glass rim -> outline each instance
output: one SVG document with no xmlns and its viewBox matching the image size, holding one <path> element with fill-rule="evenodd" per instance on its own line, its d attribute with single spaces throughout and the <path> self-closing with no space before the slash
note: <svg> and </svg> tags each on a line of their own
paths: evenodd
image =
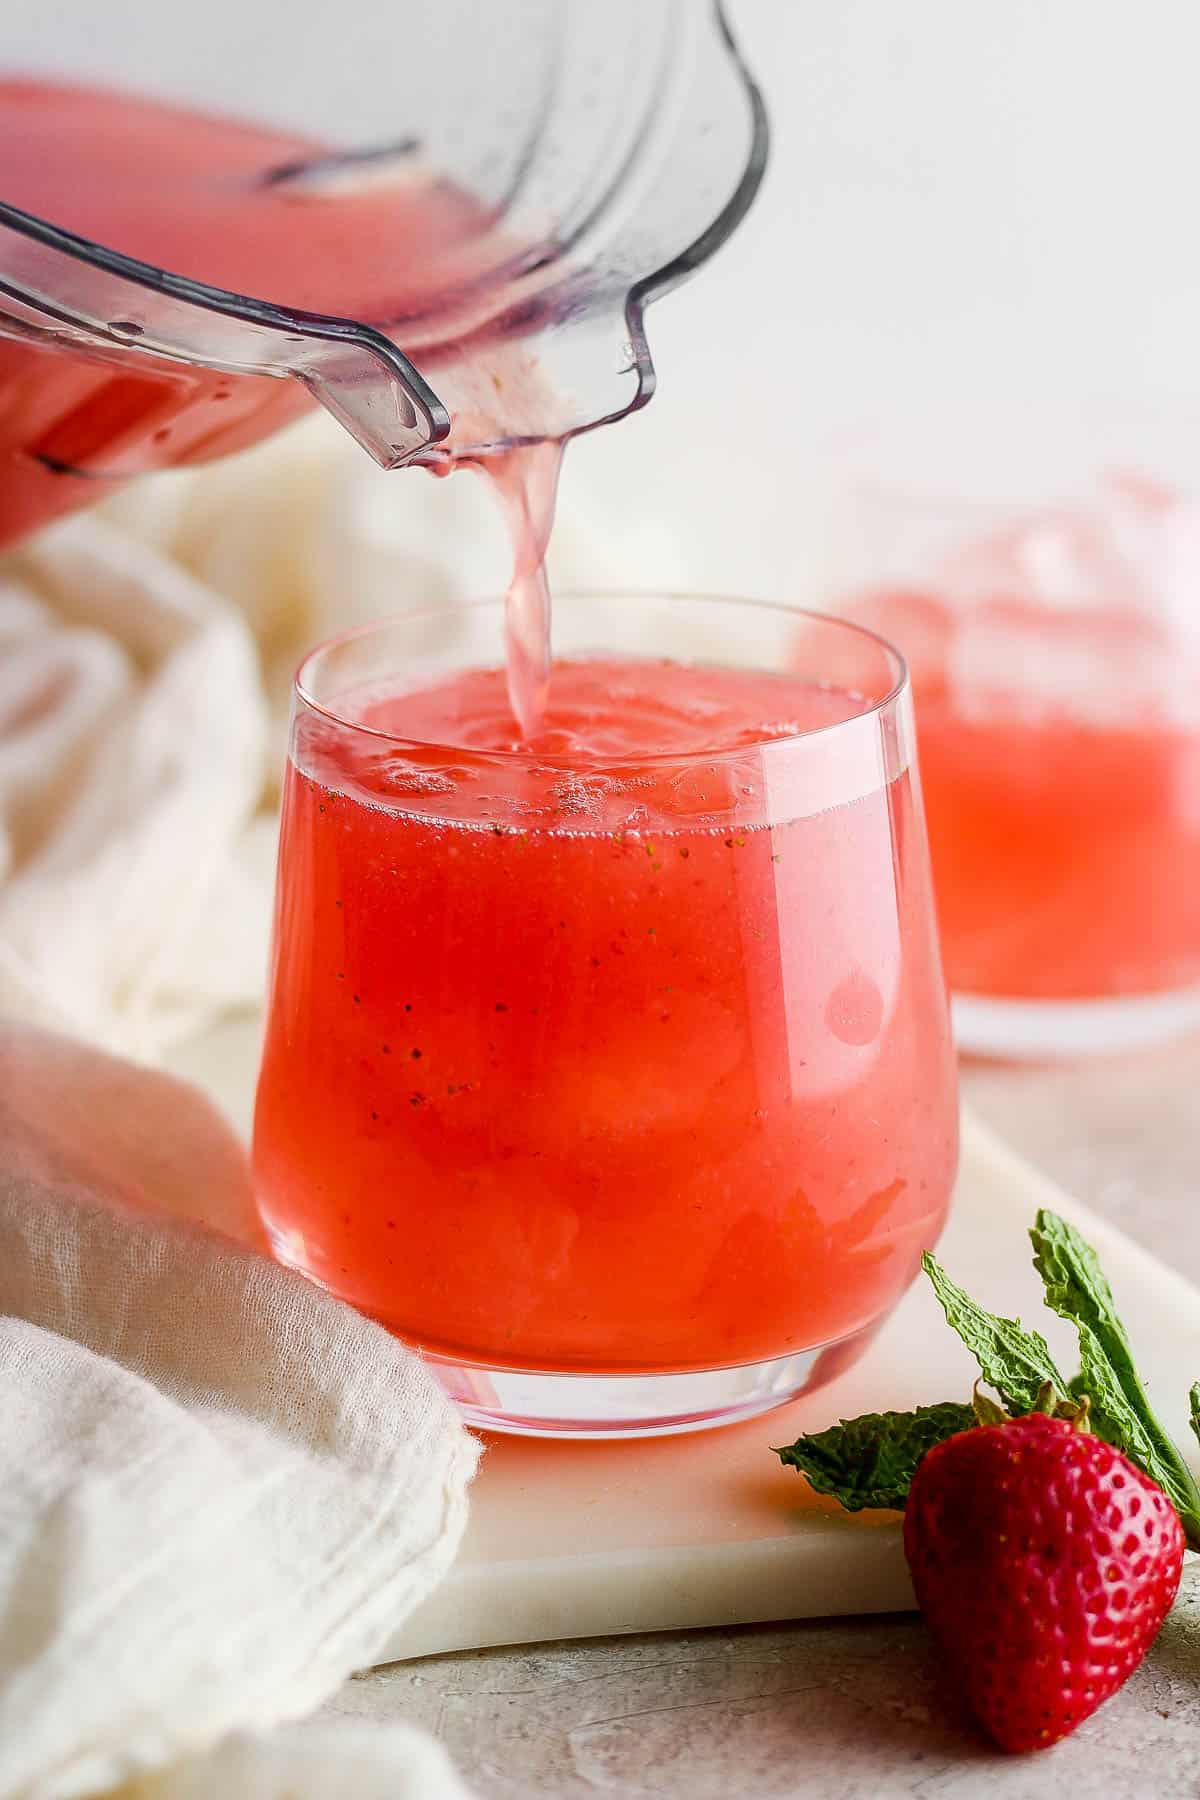
<svg viewBox="0 0 1200 1800">
<path fill-rule="evenodd" d="M 908 661 L 895 643 L 868 627 L 828 612 L 785 601 L 670 589 L 572 588 L 554 592 L 552 606 L 562 602 L 609 600 L 730 606 L 787 615 L 829 627 L 850 637 L 875 645 L 888 661 L 893 680 L 885 692 L 846 718 L 750 744 L 718 749 L 639 753 L 601 758 L 599 763 L 608 768 L 628 763 L 679 766 L 777 752 L 856 729 L 891 712 L 912 688 Z M 504 595 L 424 605 L 352 627 L 310 648 L 297 665 L 292 682 L 293 701 L 341 732 L 393 746 L 430 751 L 448 751 L 482 761 L 574 770 L 585 761 L 579 755 L 515 747 L 510 749 L 484 749 L 406 735 L 349 718 L 335 706 L 319 699 L 307 682 L 311 668 L 321 659 L 340 649 L 389 630 L 454 614 L 504 607 Z M 587 768 L 598 766 L 596 758 L 587 758 Z"/>
</svg>

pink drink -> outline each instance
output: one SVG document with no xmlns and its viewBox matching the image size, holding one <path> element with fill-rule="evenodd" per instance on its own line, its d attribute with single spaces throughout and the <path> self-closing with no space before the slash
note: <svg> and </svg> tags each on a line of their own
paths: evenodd
<svg viewBox="0 0 1200 1800">
<path fill-rule="evenodd" d="M 286 134 L 110 91 L 10 80 L 0 82 L 0 199 L 134 258 L 227 290 L 299 309 L 390 324 L 403 318 L 432 316 L 464 290 L 494 252 L 487 219 L 473 202 L 450 186 L 399 167 L 390 178 L 348 183 L 289 175 L 324 156 L 323 146 Z M 228 374 L 152 359 L 83 354 L 0 339 L 0 543 L 12 540 L 147 469 L 199 462 L 252 444 L 312 404 L 299 382 Z"/>
<path fill-rule="evenodd" d="M 323 700 L 348 726 L 300 702 L 286 790 L 274 967 L 254 1142 L 259 1201 L 279 1254 L 427 1350 L 460 1366 L 597 1374 L 702 1370 L 757 1363 L 857 1338 L 895 1304 L 943 1221 L 957 1154 L 954 1074 L 933 923 L 924 832 L 908 769 L 880 774 L 878 725 L 862 696 L 779 675 L 630 659 L 558 662 L 539 735 L 521 744 L 498 669 L 467 671 L 410 693 L 394 679 L 326 697 L 320 659 L 344 654 L 336 645 L 312 659 Z"/>
<path fill-rule="evenodd" d="M 1018 693 L 989 715 L 962 715 L 943 690 L 918 691 L 922 769 L 949 981 L 959 993 L 1047 1001 L 1166 994 L 1200 986 L 1200 731 L 1161 714 L 1107 722 L 1057 711 L 1033 717 Z"/>
<path fill-rule="evenodd" d="M 948 979 L 955 993 L 975 1001 L 1061 1005 L 1086 1001 L 1143 1002 L 1142 1021 L 1129 1012 L 1063 1043 L 1062 1048 L 1103 1048 L 1124 1030 L 1153 1037 L 1188 1019 L 1181 998 L 1200 987 L 1200 508 L 1147 482 L 1125 477 L 1102 484 L 1090 500 L 1027 513 L 998 528 L 961 523 L 951 551 L 929 559 L 926 579 L 877 589 L 854 602 L 851 614 L 894 640 L 909 658 L 917 707 L 923 781 Z M 1037 1020 L 1026 1037 L 997 1012 L 994 1044 L 981 1025 L 967 1034 L 980 1047 L 1038 1049 Z M 1056 1048 L 1052 1022 L 1040 1042 Z"/>
<path fill-rule="evenodd" d="M 473 324 L 469 294 L 485 272 L 493 280 L 497 241 L 489 217 L 468 196 L 399 159 L 381 173 L 322 175 L 323 147 L 298 137 L 111 91 L 0 80 L 0 199 L 137 259 L 230 291 L 304 310 L 377 322 L 432 361 Z M 136 360 L 0 340 L 0 546 L 151 468 L 193 464 L 248 446 L 299 415 L 311 402 L 298 381 L 231 375 L 146 357 Z M 561 446 L 549 443 L 515 448 L 479 462 L 504 504 L 515 549 L 508 652 L 512 709 L 526 731 L 534 730 L 549 674 L 548 599 L 542 565 L 552 520 Z M 519 357 L 481 343 L 481 393 L 538 380 Z M 451 470 L 458 445 L 504 439 L 504 422 L 480 410 L 470 419 L 455 418 L 440 470 Z"/>
</svg>

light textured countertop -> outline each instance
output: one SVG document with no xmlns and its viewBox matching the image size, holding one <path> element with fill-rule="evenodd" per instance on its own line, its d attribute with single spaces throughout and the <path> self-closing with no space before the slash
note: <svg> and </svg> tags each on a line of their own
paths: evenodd
<svg viewBox="0 0 1200 1800">
<path fill-rule="evenodd" d="M 335 1715 L 412 1719 L 440 1736 L 481 1800 L 594 1800 L 597 1795 L 698 1800 L 773 1800 L 802 1795 L 827 1800 L 881 1800 L 897 1795 L 954 1800 L 978 1794 L 1037 1800 L 1070 1791 L 1073 1800 L 1153 1795 L 1158 1800 L 1200 1796 L 1200 1564 L 1190 1563 L 1175 1611 L 1143 1667 L 1118 1696 L 1062 1746 L 1035 1758 L 1004 1758 L 980 1744 L 944 1690 L 920 1620 L 909 1617 L 725 1629 L 447 1655 L 377 1670 L 348 1684 L 327 1709 Z M 964 1095 L 979 1114 L 1061 1184 L 1200 1285 L 1200 1041 L 1133 1059 L 1060 1068 L 971 1067 L 964 1070 Z"/>
</svg>

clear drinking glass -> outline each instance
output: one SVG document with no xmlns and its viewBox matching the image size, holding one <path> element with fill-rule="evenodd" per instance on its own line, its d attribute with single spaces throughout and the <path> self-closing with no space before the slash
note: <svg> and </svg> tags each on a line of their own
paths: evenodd
<svg viewBox="0 0 1200 1800">
<path fill-rule="evenodd" d="M 1029 411 L 926 419 L 919 439 L 864 445 L 841 503 L 842 541 L 828 604 L 897 641 L 908 660 L 915 691 L 923 777 L 944 952 L 958 1038 L 965 1049 L 1000 1055 L 1072 1055 L 1127 1049 L 1200 1027 L 1200 499 L 1194 476 L 1200 419 L 1148 408 L 1044 405 L 1032 430 Z"/>
<path fill-rule="evenodd" d="M 417 1345 L 475 1424 L 544 1436 L 639 1435 L 716 1425 L 778 1404 L 835 1373 L 863 1345 L 909 1284 L 946 1214 L 958 1153 L 955 1077 L 915 762 L 909 685 L 902 658 L 874 634 L 791 607 L 692 597 L 555 596 L 556 663 L 550 727 L 534 749 L 479 750 L 482 671 L 502 665 L 502 605 L 466 606 L 432 649 L 429 615 L 416 611 L 318 648 L 298 674 L 282 827 L 273 968 L 253 1146 L 259 1203 L 277 1255 Z M 694 740 L 688 752 L 637 754 L 629 745 L 678 728 Z M 452 727 L 429 741 L 430 691 Z M 589 707 L 553 702 L 592 683 Z M 736 731 L 723 707 L 735 690 L 744 713 Z"/>
</svg>

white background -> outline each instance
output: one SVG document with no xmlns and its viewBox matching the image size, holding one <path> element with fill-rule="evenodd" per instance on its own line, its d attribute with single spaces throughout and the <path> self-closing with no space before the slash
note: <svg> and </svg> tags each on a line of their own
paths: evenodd
<svg viewBox="0 0 1200 1800">
<path fill-rule="evenodd" d="M 573 450 L 565 495 L 595 485 L 612 530 L 639 514 L 648 488 L 667 540 L 690 546 L 680 573 L 703 586 L 806 596 L 805 584 L 830 456 L 848 425 L 883 426 L 900 465 L 909 432 L 915 451 L 947 404 L 974 418 L 973 455 L 986 459 L 991 413 L 1026 421 L 1030 453 L 1080 401 L 1146 402 L 1174 411 L 1200 394 L 1200 106 L 1200 10 L 1187 0 L 811 0 L 733 0 L 732 14 L 750 62 L 766 88 L 773 129 L 773 160 L 757 208 L 711 266 L 649 315 L 661 386 L 647 413 Z"/>
</svg>

